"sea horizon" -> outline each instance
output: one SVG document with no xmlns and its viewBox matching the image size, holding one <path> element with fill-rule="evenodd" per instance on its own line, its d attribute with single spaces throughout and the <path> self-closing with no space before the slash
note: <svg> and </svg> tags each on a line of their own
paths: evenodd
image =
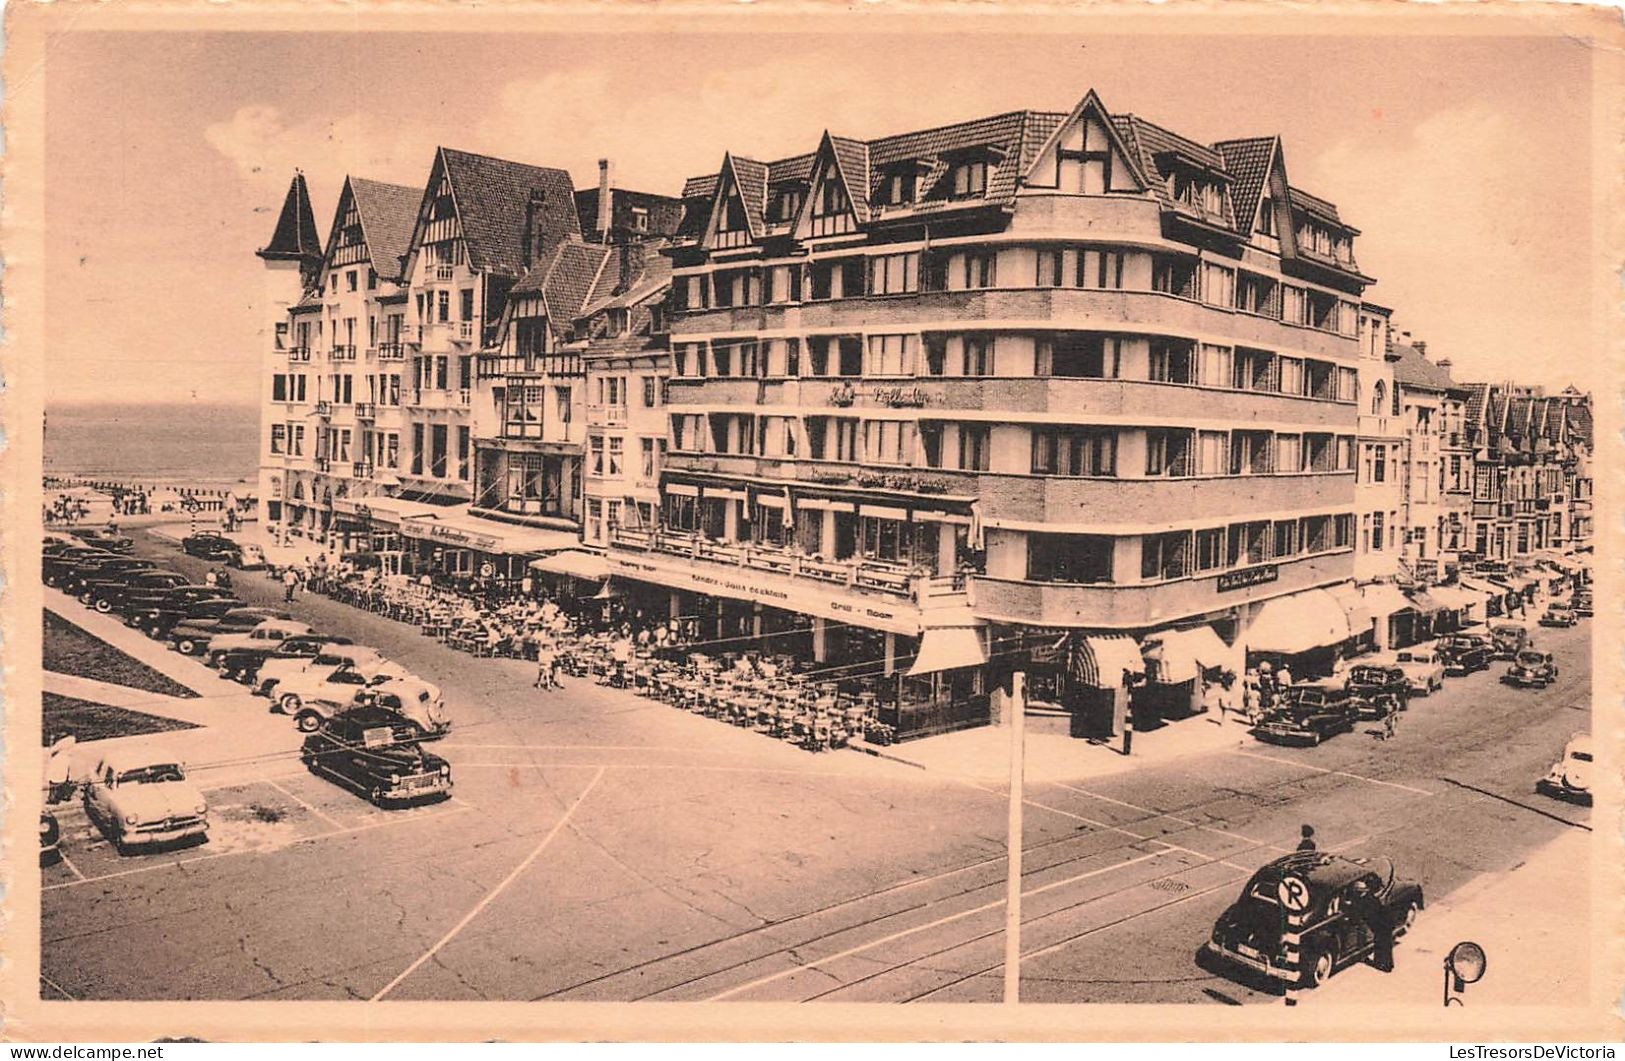
<svg viewBox="0 0 1625 1061">
<path fill-rule="evenodd" d="M 127 402 L 103 400 L 66 401 L 52 402 L 45 408 L 43 470 L 48 475 L 98 478 L 131 482 L 219 484 L 256 482 L 258 473 L 259 413 L 254 405 L 227 401 Z"/>
</svg>

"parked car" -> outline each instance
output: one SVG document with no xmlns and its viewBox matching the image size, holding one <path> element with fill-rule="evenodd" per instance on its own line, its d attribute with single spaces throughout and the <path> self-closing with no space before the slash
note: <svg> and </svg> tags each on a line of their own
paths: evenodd
<svg viewBox="0 0 1625 1061">
<path fill-rule="evenodd" d="M 1573 596 L 1573 609 L 1576 615 L 1583 618 L 1593 617 L 1594 612 L 1593 599 L 1590 591 L 1577 591 Z"/>
<path fill-rule="evenodd" d="M 182 765 L 172 757 L 149 750 L 126 748 L 107 751 L 83 787 L 83 800 L 86 813 L 121 854 L 136 845 L 164 844 L 194 837 L 206 837 L 208 829 L 207 804 L 201 792 L 187 779 Z"/>
<path fill-rule="evenodd" d="M 66 589 L 67 583 L 81 569 L 103 561 L 117 558 L 119 554 L 86 545 L 71 545 L 49 548 L 44 551 L 42 559 L 42 579 L 47 586 Z"/>
<path fill-rule="evenodd" d="M 1491 649 L 1491 659 L 1497 661 L 1506 661 L 1514 659 L 1522 649 L 1529 645 L 1531 639 L 1529 629 L 1520 623 L 1512 622 L 1501 622 L 1490 627 Z"/>
<path fill-rule="evenodd" d="M 1573 735 L 1565 748 L 1563 755 L 1546 776 L 1535 783 L 1537 793 L 1586 806 L 1592 805 L 1591 777 L 1593 758 L 1591 737 L 1587 734 L 1582 733 Z"/>
<path fill-rule="evenodd" d="M 207 640 L 206 628 L 210 629 L 227 614 L 247 607 L 244 601 L 232 597 L 199 599 L 185 606 L 165 607 L 149 611 L 143 619 L 143 631 L 151 638 L 168 642 L 185 654 L 195 654 Z"/>
<path fill-rule="evenodd" d="M 307 700 L 330 700 L 340 691 L 329 688 L 329 679 L 342 671 L 353 671 L 361 676 L 363 685 L 388 677 L 405 677 L 409 675 L 405 668 L 383 657 L 376 649 L 351 644 L 343 645 L 328 643 L 321 652 L 297 668 L 284 664 L 279 669 L 272 696 L 282 712 L 297 716 L 301 704 Z M 353 700 L 355 690 L 351 689 L 343 699 L 343 704 Z M 350 685 L 354 683 L 346 677 L 340 684 Z"/>
<path fill-rule="evenodd" d="M 139 571 L 157 569 L 154 561 L 138 558 L 116 556 L 112 559 L 97 561 L 77 568 L 64 582 L 62 588 L 88 607 L 93 601 L 96 593 L 100 590 L 121 584 L 129 577 Z"/>
<path fill-rule="evenodd" d="M 1267 711 L 1260 723 L 1250 731 L 1256 739 L 1272 743 L 1317 745 L 1327 738 L 1353 729 L 1357 718 L 1356 705 L 1347 690 L 1330 683 L 1306 683 L 1289 686 L 1280 691 L 1278 702 Z"/>
<path fill-rule="evenodd" d="M 54 864 L 60 857 L 60 840 L 61 832 L 59 823 L 53 814 L 42 812 L 40 816 L 40 864 L 44 866 Z"/>
<path fill-rule="evenodd" d="M 290 636 L 314 633 L 314 628 L 308 624 L 295 619 L 275 617 L 266 619 L 247 630 L 237 631 L 221 631 L 211 638 L 206 651 L 211 665 L 217 665 L 217 661 L 233 651 L 269 652 L 276 644 Z"/>
<path fill-rule="evenodd" d="M 1364 920 L 1355 915 L 1360 887 L 1376 897 L 1399 936 L 1411 929 L 1425 904 L 1421 884 L 1397 878 L 1392 863 L 1386 858 L 1355 859 L 1313 852 L 1298 852 L 1279 858 L 1259 869 L 1248 881 L 1240 895 L 1218 918 L 1204 952 L 1221 960 L 1251 969 L 1274 979 L 1309 988 L 1321 985 L 1339 970 L 1372 954 L 1375 944 L 1374 934 Z M 1287 962 L 1284 935 L 1285 918 L 1280 895 L 1301 887 L 1305 926 L 1300 938 L 1300 959 L 1295 968 Z"/>
<path fill-rule="evenodd" d="M 218 587 L 191 585 L 176 586 L 158 599 L 145 606 L 134 608 L 124 614 L 124 619 L 127 625 L 144 631 L 155 637 L 162 635 L 153 631 L 153 626 L 166 614 L 176 617 L 169 625 L 185 616 L 186 609 L 193 604 L 209 600 L 233 599 L 231 590 Z M 167 631 L 168 626 L 164 626 L 162 631 Z"/>
<path fill-rule="evenodd" d="M 268 567 L 266 556 L 261 546 L 251 543 L 240 543 L 238 554 L 235 560 L 229 561 L 230 565 L 242 570 L 251 570 L 264 569 Z"/>
<path fill-rule="evenodd" d="M 361 703 L 360 694 L 371 683 L 365 674 L 347 665 L 331 669 L 327 668 L 287 680 L 280 684 L 273 698 L 273 710 L 293 717 L 300 732 L 315 732 L 328 719 Z M 297 690 L 287 687 L 297 684 Z"/>
<path fill-rule="evenodd" d="M 1491 662 L 1491 649 L 1486 639 L 1479 635 L 1467 634 L 1454 634 L 1440 639 L 1437 648 L 1438 656 L 1446 675 L 1462 676 L 1488 669 Z"/>
<path fill-rule="evenodd" d="M 256 653 L 242 652 L 228 652 L 221 664 L 222 670 L 243 677 L 257 694 L 269 695 L 282 678 L 300 671 L 327 646 L 339 647 L 350 644 L 349 639 L 325 634 L 311 634 L 285 638 L 268 653 L 262 656 Z"/>
<path fill-rule="evenodd" d="M 1532 649 L 1521 650 L 1503 677 L 1503 681 L 1516 687 L 1525 688 L 1529 687 L 1544 688 L 1558 677 L 1558 669 L 1550 653 Z"/>
<path fill-rule="evenodd" d="M 311 772 L 347 787 L 380 807 L 448 798 L 453 787 L 450 764 L 440 757 L 424 751 L 413 737 L 413 724 L 396 713 L 374 706 L 360 706 L 338 713 L 304 739 L 300 758 Z"/>
<path fill-rule="evenodd" d="M 133 539 L 108 530 L 104 527 L 81 527 L 68 529 L 68 534 L 88 544 L 115 552 L 124 553 L 130 552 L 134 544 Z"/>
<path fill-rule="evenodd" d="M 442 737 L 450 730 L 451 722 L 440 689 L 434 685 L 414 677 L 394 677 L 371 683 L 358 694 L 359 702 L 378 706 L 397 712 L 415 724 L 419 738 L 430 739 Z"/>
<path fill-rule="evenodd" d="M 1395 664 L 1405 675 L 1413 695 L 1426 696 L 1442 688 L 1445 674 L 1443 666 L 1436 651 L 1429 646 L 1417 646 L 1399 650 L 1395 657 Z"/>
<path fill-rule="evenodd" d="M 1539 625 L 1543 627 L 1558 628 L 1569 628 L 1577 625 L 1579 618 L 1574 609 L 1569 605 L 1559 602 L 1555 602 L 1549 605 L 1539 620 Z"/>
<path fill-rule="evenodd" d="M 181 573 L 153 568 L 139 572 L 119 584 L 101 587 L 93 596 L 92 606 L 97 612 L 125 615 L 161 600 L 172 590 L 189 584 L 187 577 Z"/>
<path fill-rule="evenodd" d="M 186 554 L 207 560 L 231 563 L 241 556 L 241 546 L 235 541 L 216 532 L 199 532 L 187 536 L 180 541 L 181 548 Z"/>
<path fill-rule="evenodd" d="M 235 607 L 222 613 L 193 619 L 189 618 L 176 624 L 168 631 L 167 639 L 171 646 L 188 655 L 198 655 L 205 651 L 211 640 L 215 635 L 246 633 L 268 619 L 291 618 L 288 613 L 262 607 Z"/>
<path fill-rule="evenodd" d="M 1359 664 L 1352 667 L 1345 682 L 1345 688 L 1354 700 L 1358 719 L 1372 719 L 1385 717 L 1391 710 L 1404 710 L 1408 705 L 1410 682 L 1404 671 L 1396 665 Z"/>
</svg>

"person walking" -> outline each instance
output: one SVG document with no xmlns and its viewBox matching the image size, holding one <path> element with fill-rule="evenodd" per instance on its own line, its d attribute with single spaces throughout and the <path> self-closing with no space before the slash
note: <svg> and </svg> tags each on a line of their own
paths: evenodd
<svg viewBox="0 0 1625 1061">
<path fill-rule="evenodd" d="M 537 656 L 537 669 L 533 688 L 540 689 L 548 689 L 555 688 L 554 679 L 554 671 L 555 655 L 550 642 L 543 641 L 538 645 Z"/>
<path fill-rule="evenodd" d="M 1308 852 L 1312 853 L 1318 851 L 1318 845 L 1314 837 L 1315 833 L 1314 828 L 1308 824 L 1302 824 L 1300 831 L 1301 838 L 1296 850 L 1300 852 Z"/>
<path fill-rule="evenodd" d="M 295 592 L 299 582 L 299 576 L 295 567 L 291 564 L 283 570 L 282 580 L 284 588 L 284 602 L 290 602 L 294 600 Z"/>
<path fill-rule="evenodd" d="M 1382 738 L 1385 742 L 1395 737 L 1399 709 L 1397 701 L 1390 701 L 1387 705 L 1387 710 L 1383 719 L 1383 734 Z"/>
</svg>

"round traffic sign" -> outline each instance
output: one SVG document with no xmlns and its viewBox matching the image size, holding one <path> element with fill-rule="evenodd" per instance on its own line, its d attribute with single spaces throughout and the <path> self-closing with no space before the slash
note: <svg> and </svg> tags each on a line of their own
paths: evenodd
<svg viewBox="0 0 1625 1061">
<path fill-rule="evenodd" d="M 1310 902 L 1310 892 L 1305 880 L 1296 876 L 1284 876 L 1279 883 L 1277 891 L 1278 898 L 1283 908 L 1292 913 L 1300 913 L 1308 909 Z"/>
</svg>

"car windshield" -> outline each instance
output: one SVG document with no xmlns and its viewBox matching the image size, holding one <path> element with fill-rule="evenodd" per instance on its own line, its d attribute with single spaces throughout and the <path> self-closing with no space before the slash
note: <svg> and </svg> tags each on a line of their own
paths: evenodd
<svg viewBox="0 0 1625 1061">
<path fill-rule="evenodd" d="M 184 774 L 179 764 L 168 763 L 164 764 L 154 764 L 122 772 L 117 780 L 124 784 L 135 783 L 139 784 L 152 783 L 178 782 L 184 780 Z"/>
<path fill-rule="evenodd" d="M 1527 652 L 1518 654 L 1518 662 L 1527 666 L 1536 666 L 1545 663 L 1545 657 L 1538 653 L 1529 653 Z"/>
<path fill-rule="evenodd" d="M 1592 753 L 1576 751 L 1570 754 L 1569 758 L 1576 761 L 1585 762 L 1593 762 Z"/>
</svg>

